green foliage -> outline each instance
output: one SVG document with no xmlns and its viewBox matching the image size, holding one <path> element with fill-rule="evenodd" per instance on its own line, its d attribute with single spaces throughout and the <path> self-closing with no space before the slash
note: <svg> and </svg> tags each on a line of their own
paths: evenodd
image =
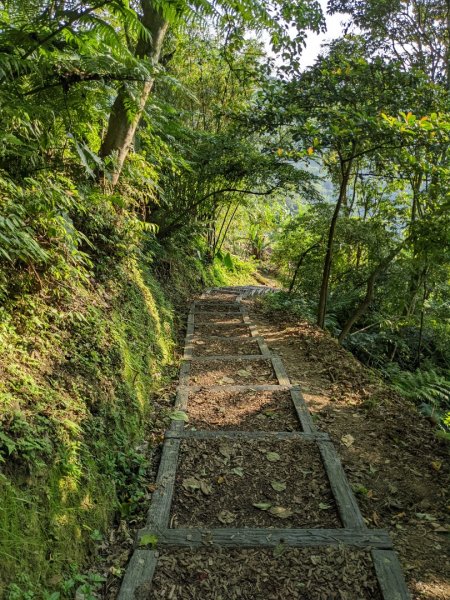
<svg viewBox="0 0 450 600">
<path fill-rule="evenodd" d="M 251 283 L 257 260 L 272 258 L 291 293 L 270 294 L 263 302 L 266 309 L 312 320 L 317 306 L 326 256 L 330 256 L 327 328 L 336 336 L 356 313 L 345 345 L 367 364 L 378 367 L 447 434 L 449 386 L 443 375 L 449 368 L 450 329 L 445 315 L 448 304 L 448 235 L 449 144 L 448 93 L 441 57 L 448 56 L 443 16 L 434 2 L 423 21 L 408 3 L 408 18 L 398 12 L 398 2 L 331 1 L 330 9 L 348 11 L 366 34 L 334 41 L 311 69 L 301 72 L 299 56 L 308 29 L 319 31 L 324 26 L 318 1 L 158 2 L 93 1 L 81 2 L 7 1 L 0 10 L 0 341 L 3 353 L 0 363 L 0 532 L 0 593 L 11 598 L 69 598 L 78 588 L 85 597 L 95 597 L 101 580 L 80 575 L 85 558 L 114 515 L 128 517 L 147 499 L 143 484 L 149 461 L 144 428 L 155 416 L 150 396 L 172 374 L 176 306 L 204 286 Z M 117 123 L 118 113 L 110 111 L 120 89 L 126 123 L 140 119 L 117 185 L 111 183 L 120 161 L 115 151 L 105 157 L 102 149 L 108 122 Z M 145 56 L 151 36 L 143 18 L 156 8 L 168 25 L 160 65 Z M 253 32 L 265 32 L 284 74 L 280 73 Z M 402 54 L 398 45 L 399 22 L 407 26 L 405 33 L 414 60 Z M 335 196 L 341 204 L 333 237 L 327 249 Z M 358 313 L 373 272 L 378 274 L 365 309 Z M 156 81 L 144 108 L 143 82 Z M 392 46 L 399 52 L 395 60 L 389 60 Z"/>
<path fill-rule="evenodd" d="M 142 440 L 152 414 L 151 392 L 161 386 L 171 371 L 173 356 L 173 329 L 172 312 L 160 288 L 146 268 L 132 263 L 127 267 L 115 271 L 115 279 L 94 290 L 85 292 L 80 284 L 71 300 L 54 308 L 38 296 L 23 316 L 23 321 L 12 319 L 4 309 L 0 337 L 4 353 L 1 364 L 3 376 L 0 391 L 2 418 L 0 449 L 3 471 L 0 483 L 1 508 L 0 513 L 2 577 L 0 587 L 3 594 L 8 583 L 16 581 L 16 588 L 37 591 L 51 588 L 49 581 L 62 574 L 67 581 L 69 564 L 76 562 L 81 569 L 87 551 L 92 545 L 92 531 L 103 531 L 115 512 L 128 517 L 147 497 L 143 482 L 148 466 L 148 449 Z M 30 578 L 24 589 L 20 582 L 21 572 Z M 62 598 L 70 596 L 70 589 L 59 589 Z M 10 590 L 12 598 L 19 593 L 13 586 Z M 46 561 L 50 553 L 53 561 Z"/>
<path fill-rule="evenodd" d="M 274 293 L 265 294 L 261 301 L 264 310 L 268 315 L 272 312 L 285 314 L 295 318 L 299 318 L 311 321 L 314 320 L 315 307 L 307 298 L 296 295 L 289 294 L 285 292 L 278 292 Z"/>
<path fill-rule="evenodd" d="M 444 431 L 450 432 L 450 380 L 447 376 L 438 374 L 435 370 L 430 370 L 426 371 L 418 370 L 416 372 L 400 371 L 395 371 L 390 373 L 391 380 L 394 387 L 399 393 L 419 404 L 422 414 L 429 418 L 435 423 L 439 425 Z"/>
</svg>

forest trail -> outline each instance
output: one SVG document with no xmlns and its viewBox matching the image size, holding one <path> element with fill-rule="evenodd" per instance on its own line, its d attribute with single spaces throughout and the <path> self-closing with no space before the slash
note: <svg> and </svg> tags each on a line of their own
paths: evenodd
<svg viewBox="0 0 450 600">
<path fill-rule="evenodd" d="M 291 384 L 280 357 L 272 353 L 248 315 L 244 298 L 264 292 L 265 288 L 253 286 L 212 290 L 194 302 L 189 313 L 185 350 L 177 395 L 175 419 L 166 435 L 156 486 L 144 529 L 139 532 L 137 545 L 125 575 L 119 595 L 120 600 L 160 598 L 269 599 L 299 598 L 360 600 L 365 599 L 403 600 L 410 597 L 390 538 L 386 531 L 367 527 L 329 434 L 317 430 L 299 387 Z"/>
</svg>

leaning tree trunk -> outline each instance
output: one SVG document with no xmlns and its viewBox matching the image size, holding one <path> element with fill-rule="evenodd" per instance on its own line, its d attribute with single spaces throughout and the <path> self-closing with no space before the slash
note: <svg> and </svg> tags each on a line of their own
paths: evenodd
<svg viewBox="0 0 450 600">
<path fill-rule="evenodd" d="M 358 319 L 365 314 L 371 303 L 374 295 L 375 284 L 378 278 L 386 269 L 393 260 L 398 254 L 404 246 L 406 242 L 403 242 L 398 246 L 376 267 L 367 280 L 366 285 L 366 293 L 364 298 L 344 325 L 338 339 L 339 343 L 342 344 L 344 340 L 350 332 L 351 328 Z"/>
<path fill-rule="evenodd" d="M 304 260 L 308 254 L 310 252 L 321 244 L 321 240 L 311 246 L 303 252 L 300 256 L 295 269 L 291 282 L 289 286 L 288 293 L 291 294 L 294 288 L 297 277 Z"/>
<path fill-rule="evenodd" d="M 347 190 L 352 164 L 352 160 L 348 160 L 346 163 L 341 160 L 341 171 L 342 175 L 338 200 L 336 204 L 330 225 L 328 236 L 326 253 L 324 263 L 318 310 L 317 323 L 321 328 L 324 328 L 329 285 L 333 255 L 334 236 L 337 222 L 341 206 L 345 203 L 346 199 Z"/>
<path fill-rule="evenodd" d="M 103 158 L 117 153 L 116 163 L 112 177 L 112 186 L 117 183 L 124 163 L 128 153 L 154 83 L 154 76 L 143 83 L 134 114 L 130 117 L 127 107 L 128 95 L 125 86 L 121 87 L 112 108 L 109 119 L 107 131 L 98 154 Z M 142 22 L 150 33 L 149 39 L 141 37 L 137 45 L 135 53 L 139 58 L 147 58 L 154 67 L 159 61 L 163 42 L 168 28 L 168 23 L 161 14 L 153 5 L 152 0 L 142 0 L 141 3 L 143 11 Z"/>
</svg>

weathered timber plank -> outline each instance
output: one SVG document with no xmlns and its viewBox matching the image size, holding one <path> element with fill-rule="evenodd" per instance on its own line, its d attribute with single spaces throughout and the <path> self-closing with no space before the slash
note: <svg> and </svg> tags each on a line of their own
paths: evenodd
<svg viewBox="0 0 450 600">
<path fill-rule="evenodd" d="M 192 336 L 189 336 L 189 340 L 188 338 L 186 338 L 183 356 L 184 361 L 185 360 L 192 360 L 195 346 L 192 342 Z"/>
<path fill-rule="evenodd" d="M 200 299 L 195 301 L 196 307 L 208 305 L 206 306 L 230 306 L 234 307 L 239 306 L 235 299 L 229 298 L 225 300 L 212 300 L 207 297 L 201 297 Z"/>
<path fill-rule="evenodd" d="M 258 343 L 259 348 L 263 356 L 270 357 L 271 353 L 264 339 L 264 338 L 259 335 L 253 337 L 256 339 Z"/>
<path fill-rule="evenodd" d="M 278 380 L 281 385 L 289 385 L 290 381 L 283 364 L 281 358 L 277 355 L 272 355 L 271 359 L 274 371 Z"/>
<path fill-rule="evenodd" d="M 249 325 L 243 321 L 236 323 L 224 323 L 216 322 L 200 321 L 197 319 L 195 323 L 195 326 L 212 326 L 217 327 L 221 329 L 224 329 L 231 326 L 233 327 L 237 326 L 242 327 L 242 326 L 249 327 Z M 198 333 L 195 334 L 198 335 Z"/>
<path fill-rule="evenodd" d="M 374 566 L 383 600 L 412 600 L 407 588 L 401 566 L 396 553 L 392 550 L 382 549 L 373 549 L 371 553 Z"/>
<path fill-rule="evenodd" d="M 195 320 L 193 308 L 191 307 L 189 314 L 188 313 L 187 326 L 186 337 L 193 334 L 195 325 Z"/>
<path fill-rule="evenodd" d="M 318 440 L 318 444 L 322 459 L 329 481 L 338 509 L 340 517 L 344 527 L 354 529 L 366 529 L 365 523 L 353 493 L 346 477 L 340 460 L 333 445 L 330 441 Z"/>
<path fill-rule="evenodd" d="M 242 314 L 243 322 L 249 327 L 252 339 L 253 338 L 255 338 L 260 337 L 259 332 L 255 324 L 251 322 L 250 318 L 247 314 L 243 312 Z"/>
<path fill-rule="evenodd" d="M 293 386 L 291 390 L 291 396 L 296 412 L 301 424 L 303 431 L 310 433 L 316 431 L 315 427 L 308 409 L 302 394 L 299 387 Z"/>
<path fill-rule="evenodd" d="M 188 385 L 189 378 L 191 367 L 191 361 L 189 360 L 184 360 L 181 365 L 180 370 L 179 377 L 179 381 L 181 386 L 186 385 Z"/>
<path fill-rule="evenodd" d="M 189 388 L 184 386 L 177 389 L 175 404 L 175 410 L 186 411 L 188 404 Z M 185 426 L 185 422 L 181 420 L 172 420 L 170 427 L 170 431 L 175 432 L 182 432 Z"/>
<path fill-rule="evenodd" d="M 254 391 L 287 391 L 291 389 L 291 385 L 280 385 L 276 384 L 272 385 L 268 384 L 262 385 L 253 385 L 249 384 L 245 385 L 224 385 L 202 386 L 191 385 L 187 386 L 182 384 L 178 387 L 189 387 L 190 391 L 194 392 L 206 389 L 211 392 L 231 392 Z"/>
<path fill-rule="evenodd" d="M 127 567 L 124 578 L 121 585 L 117 600 L 135 600 L 138 588 L 150 588 L 157 561 L 157 552 L 150 550 L 137 548 L 133 553 L 130 561 Z"/>
<path fill-rule="evenodd" d="M 236 291 L 236 287 L 235 286 L 233 287 L 224 288 L 216 287 L 210 288 L 204 292 L 203 291 L 202 297 L 207 298 L 209 293 L 210 294 L 217 293 L 221 293 L 233 295 L 236 295 L 240 292 Z"/>
<path fill-rule="evenodd" d="M 304 547 L 338 545 L 343 544 L 368 548 L 392 548 L 392 543 L 386 531 L 382 530 L 368 530 L 364 531 L 345 529 L 294 529 L 270 528 L 260 529 L 254 528 L 188 529 L 167 529 L 156 532 L 158 539 L 157 546 L 186 546 L 197 547 L 203 545 L 213 545 L 233 547 L 273 547 L 282 543 L 287 546 Z M 155 533 L 145 529 L 139 531 L 138 538 L 149 533 Z"/>
<path fill-rule="evenodd" d="M 175 409 L 178 410 L 186 410 L 188 404 L 189 388 L 185 386 L 182 386 L 177 389 L 175 404 Z"/>
<path fill-rule="evenodd" d="M 219 430 L 191 430 L 185 429 L 182 431 L 175 431 L 171 430 L 166 433 L 166 439 L 223 439 L 223 438 L 247 440 L 252 439 L 273 440 L 271 439 L 288 440 L 305 440 L 312 441 L 329 439 L 328 434 L 319 432 L 312 433 L 308 433 L 301 431 L 282 432 L 268 431 L 241 431 Z"/>
<path fill-rule="evenodd" d="M 250 328 L 251 333 L 252 337 L 258 340 L 258 344 L 260 348 L 262 355 L 267 356 L 271 356 L 271 353 L 266 343 L 264 338 L 260 335 L 259 331 L 256 325 L 252 323 L 250 318 L 246 307 L 241 304 L 241 311 L 244 321 Z"/>
<path fill-rule="evenodd" d="M 199 300 L 195 302 L 195 311 L 216 312 L 240 312 L 238 303 L 234 301 L 230 302 L 223 300 L 221 301 L 223 302 L 217 301 L 214 302 L 208 301 Z"/>
<path fill-rule="evenodd" d="M 172 439 L 166 439 L 164 444 L 156 482 L 156 488 L 152 496 L 151 504 L 147 514 L 146 525 L 147 528 L 154 527 L 167 527 L 169 519 L 170 509 L 174 489 L 176 472 L 180 445 L 180 440 L 176 438 Z"/>
</svg>

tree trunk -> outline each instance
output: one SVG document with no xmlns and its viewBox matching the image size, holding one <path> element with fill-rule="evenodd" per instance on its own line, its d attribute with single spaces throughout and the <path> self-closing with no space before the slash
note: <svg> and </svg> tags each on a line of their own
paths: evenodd
<svg viewBox="0 0 450 600">
<path fill-rule="evenodd" d="M 124 163 L 128 153 L 154 83 L 153 77 L 143 84 L 141 90 L 135 113 L 130 117 L 127 110 L 128 95 L 124 85 L 120 88 L 110 113 L 107 131 L 98 154 L 103 158 L 118 153 L 112 179 L 112 186 L 117 183 Z M 151 0 L 141 0 L 143 12 L 142 23 L 150 31 L 150 40 L 141 37 L 137 45 L 135 55 L 141 58 L 147 57 L 153 66 L 157 65 L 159 61 L 163 42 L 168 28 L 168 23 L 153 5 Z"/>
<path fill-rule="evenodd" d="M 374 291 L 376 280 L 380 275 L 388 266 L 401 250 L 405 244 L 403 242 L 387 256 L 376 268 L 371 274 L 368 279 L 366 293 L 364 298 L 344 325 L 338 339 L 339 343 L 342 344 L 343 340 L 346 338 L 355 322 L 366 312 L 373 298 Z"/>
<path fill-rule="evenodd" d="M 348 160 L 346 164 L 341 158 L 341 171 L 342 175 L 341 180 L 339 195 L 331 221 L 328 235 L 326 255 L 325 257 L 318 309 L 317 324 L 322 328 L 324 328 L 328 295 L 329 282 L 333 256 L 333 247 L 335 230 L 341 206 L 345 204 L 348 184 L 352 165 L 352 160 Z"/>
<path fill-rule="evenodd" d="M 227 225 L 221 241 L 219 246 L 218 247 L 217 252 L 221 252 L 222 246 L 225 240 L 232 222 L 240 205 L 237 203 L 231 215 Z"/>
<path fill-rule="evenodd" d="M 305 258 L 312 250 L 320 245 L 322 240 L 307 248 L 302 254 L 301 254 L 298 261 L 291 281 L 288 292 L 289 294 L 292 293 L 293 289 L 295 285 L 296 279 L 298 275 L 299 270 Z"/>
</svg>

